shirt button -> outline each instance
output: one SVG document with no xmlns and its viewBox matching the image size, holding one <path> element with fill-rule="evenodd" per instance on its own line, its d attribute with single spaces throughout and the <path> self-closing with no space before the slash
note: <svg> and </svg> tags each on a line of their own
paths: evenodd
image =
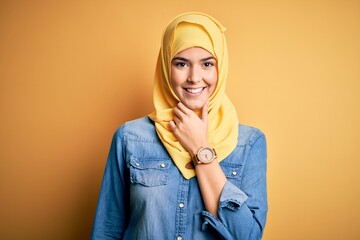
<svg viewBox="0 0 360 240">
<path fill-rule="evenodd" d="M 160 166 L 163 168 L 167 167 L 166 166 L 165 163 L 162 163 Z"/>
<path fill-rule="evenodd" d="M 233 174 L 231 175 L 236 176 L 237 174 L 237 172 L 235 171 L 231 173 Z"/>
<path fill-rule="evenodd" d="M 140 164 L 138 163 L 135 164 L 136 166 L 140 166 Z"/>
<path fill-rule="evenodd" d="M 181 202 L 179 205 L 180 208 L 183 208 L 184 206 L 183 202 L 182 204 Z"/>
<path fill-rule="evenodd" d="M 179 237 L 178 235 L 177 240 L 182 240 L 183 239 L 180 235 Z"/>
</svg>

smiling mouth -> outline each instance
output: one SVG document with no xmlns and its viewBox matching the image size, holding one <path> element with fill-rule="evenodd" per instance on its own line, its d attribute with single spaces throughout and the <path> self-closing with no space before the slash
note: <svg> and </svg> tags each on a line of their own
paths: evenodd
<svg viewBox="0 0 360 240">
<path fill-rule="evenodd" d="M 186 91 L 192 94 L 197 94 L 201 92 L 205 89 L 205 87 L 202 87 L 198 88 L 184 88 Z"/>
</svg>

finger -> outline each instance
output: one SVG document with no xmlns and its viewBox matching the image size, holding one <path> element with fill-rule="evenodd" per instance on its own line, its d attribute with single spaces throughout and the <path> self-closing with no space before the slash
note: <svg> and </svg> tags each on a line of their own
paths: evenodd
<svg viewBox="0 0 360 240">
<path fill-rule="evenodd" d="M 169 124 L 170 124 L 170 128 L 172 131 L 173 133 L 176 129 L 176 125 L 174 121 L 170 121 Z"/>
<path fill-rule="evenodd" d="M 180 110 L 185 114 L 188 115 L 193 112 L 191 111 L 193 110 L 191 110 L 185 106 L 182 102 L 179 102 L 177 106 L 179 109 Z"/>
<path fill-rule="evenodd" d="M 174 127 L 178 127 L 181 123 L 182 120 L 176 116 L 174 116 L 174 118 L 172 122 L 177 126 Z"/>
<path fill-rule="evenodd" d="M 175 106 L 173 110 L 174 112 L 174 116 L 180 119 L 182 119 L 184 115 L 184 114 L 178 107 L 177 105 L 176 108 Z"/>
</svg>

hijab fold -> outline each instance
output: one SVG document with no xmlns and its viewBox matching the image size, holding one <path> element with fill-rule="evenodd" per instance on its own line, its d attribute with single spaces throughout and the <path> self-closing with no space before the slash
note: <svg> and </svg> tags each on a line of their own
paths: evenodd
<svg viewBox="0 0 360 240">
<path fill-rule="evenodd" d="M 182 174 L 184 178 L 189 179 L 196 175 L 195 171 L 191 166 L 191 159 L 190 155 L 187 151 L 180 143 L 170 129 L 170 123 L 174 118 L 174 114 L 173 109 L 179 101 L 172 88 L 170 79 L 171 61 L 176 54 L 188 48 L 195 47 L 200 47 L 211 53 L 217 59 L 218 80 L 216 88 L 209 100 L 208 117 L 208 139 L 209 143 L 217 152 L 219 162 L 225 159 L 235 148 L 237 144 L 238 132 L 238 120 L 235 108 L 225 93 L 226 84 L 228 69 L 228 57 L 226 41 L 224 33 L 225 29 L 217 20 L 210 16 L 203 13 L 191 12 L 176 16 L 167 26 L 164 31 L 160 50 L 157 62 L 153 93 L 153 98 L 155 111 L 149 114 L 150 119 L 154 121 L 157 133 L 159 137 L 175 164 Z"/>
</svg>

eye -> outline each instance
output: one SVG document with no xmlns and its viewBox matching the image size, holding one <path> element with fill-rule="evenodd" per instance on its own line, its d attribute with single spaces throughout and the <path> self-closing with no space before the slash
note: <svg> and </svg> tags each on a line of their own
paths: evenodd
<svg viewBox="0 0 360 240">
<path fill-rule="evenodd" d="M 205 68 L 209 68 L 214 66 L 215 64 L 215 62 L 211 61 L 205 61 L 207 62 L 203 62 L 205 63 L 203 64 Z"/>
<path fill-rule="evenodd" d="M 189 65 L 187 62 L 183 61 L 173 61 L 173 65 L 178 68 L 184 68 L 189 66 Z"/>
</svg>

